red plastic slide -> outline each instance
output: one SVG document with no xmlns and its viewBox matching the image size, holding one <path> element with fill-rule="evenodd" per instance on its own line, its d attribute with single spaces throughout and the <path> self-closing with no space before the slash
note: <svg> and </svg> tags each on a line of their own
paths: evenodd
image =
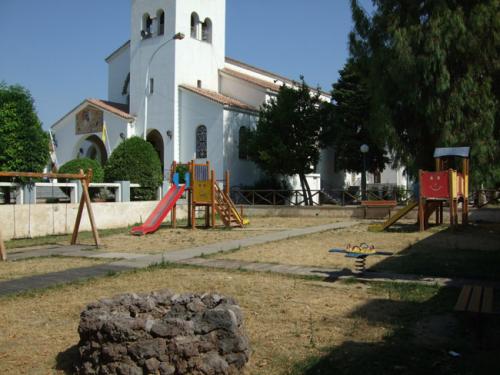
<svg viewBox="0 0 500 375">
<path fill-rule="evenodd" d="M 139 226 L 133 227 L 131 230 L 131 234 L 141 236 L 156 231 L 159 227 L 167 215 L 171 210 L 177 202 L 182 195 L 185 189 L 185 185 L 180 185 L 178 186 L 174 184 L 171 187 L 165 196 L 164 196 L 155 209 L 145 222 L 145 223 Z"/>
</svg>

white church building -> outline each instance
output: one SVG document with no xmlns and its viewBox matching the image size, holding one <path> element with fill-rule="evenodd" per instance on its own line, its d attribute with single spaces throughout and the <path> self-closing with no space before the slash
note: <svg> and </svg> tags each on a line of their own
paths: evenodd
<svg viewBox="0 0 500 375">
<path fill-rule="evenodd" d="M 142 137 L 151 143 L 159 154 L 166 175 L 172 161 L 185 162 L 193 159 L 201 162 L 209 159 L 217 174 L 217 179 L 221 179 L 225 170 L 230 170 L 232 185 L 252 185 L 260 176 L 259 170 L 240 150 L 239 143 L 244 130 L 256 126 L 259 106 L 277 94 L 281 85 L 295 85 L 292 80 L 227 57 L 225 53 L 225 0 L 131 0 L 131 39 L 105 58 L 108 65 L 108 96 L 107 100 L 85 99 L 50 128 L 55 142 L 58 166 L 78 157 L 90 157 L 104 163 L 116 147 L 125 139 L 135 136 Z M 318 174 L 310 176 L 317 181 L 321 175 L 321 185 L 327 187 L 342 187 L 344 179 L 333 171 L 332 152 L 322 152 L 322 159 L 317 167 Z M 331 99 L 327 93 L 321 93 L 321 98 L 327 102 Z M 319 187 L 313 180 L 312 186 Z"/>
</svg>

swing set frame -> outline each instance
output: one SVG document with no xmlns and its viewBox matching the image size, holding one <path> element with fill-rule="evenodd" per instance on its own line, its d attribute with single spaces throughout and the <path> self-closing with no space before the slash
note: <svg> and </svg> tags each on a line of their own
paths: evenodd
<svg viewBox="0 0 500 375">
<path fill-rule="evenodd" d="M 82 194 L 74 227 L 71 240 L 71 245 L 75 245 L 78 237 L 80 225 L 85 205 L 87 207 L 87 211 L 91 226 L 95 245 L 98 249 L 101 243 L 92 208 L 89 192 L 89 184 L 91 183 L 93 176 L 93 172 L 91 168 L 85 173 L 81 169 L 79 174 L 44 173 L 22 172 L 0 172 L 0 177 L 19 178 L 23 177 L 28 178 L 40 178 L 57 179 L 62 178 L 66 179 L 79 180 L 82 185 Z M 0 260 L 5 261 L 7 260 L 7 254 L 1 230 L 0 228 Z"/>
</svg>

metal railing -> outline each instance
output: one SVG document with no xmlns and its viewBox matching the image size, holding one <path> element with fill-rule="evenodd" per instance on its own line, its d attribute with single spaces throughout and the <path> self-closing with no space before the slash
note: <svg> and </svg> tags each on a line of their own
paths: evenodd
<svg viewBox="0 0 500 375">
<path fill-rule="evenodd" d="M 281 205 L 298 206 L 305 205 L 306 200 L 302 190 L 272 190 L 256 189 L 258 190 L 233 188 L 231 190 L 231 197 L 236 204 L 253 205 Z M 361 203 L 361 193 L 359 190 L 339 189 L 323 189 L 321 190 L 311 190 L 311 195 L 314 206 L 324 205 L 328 204 L 341 206 L 348 205 L 356 205 Z M 393 191 L 383 191 L 371 190 L 367 191 L 367 198 L 370 200 L 396 200 L 399 204 L 404 204 L 412 197 L 412 191 L 404 189 L 396 189 Z"/>
<path fill-rule="evenodd" d="M 270 205 L 275 206 L 279 205 L 298 206 L 305 205 L 304 195 L 302 190 L 284 190 L 262 189 L 241 189 L 237 187 L 233 187 L 230 192 L 231 198 L 236 204 L 251 205 Z M 361 204 L 361 191 L 358 189 L 322 189 L 320 190 L 311 190 L 314 206 L 325 205 L 336 205 L 340 206 Z M 413 190 L 407 189 L 396 188 L 385 190 L 367 190 L 367 200 L 394 200 L 401 205 L 407 204 L 409 200 L 413 199 Z M 469 193 L 469 205 L 480 208 L 490 204 L 500 204 L 500 189 L 483 189 L 473 191 Z"/>
</svg>

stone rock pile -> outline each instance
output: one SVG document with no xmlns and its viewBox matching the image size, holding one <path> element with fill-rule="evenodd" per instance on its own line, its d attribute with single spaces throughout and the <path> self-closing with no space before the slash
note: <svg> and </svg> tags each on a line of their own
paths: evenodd
<svg viewBox="0 0 500 375">
<path fill-rule="evenodd" d="M 80 374 L 160 374 L 164 375 L 177 374 L 240 374 L 249 358 L 250 350 L 248 339 L 244 331 L 241 310 L 234 299 L 215 294 L 174 294 L 167 290 L 143 295 L 126 294 L 103 300 L 88 305 L 82 313 L 78 330 L 80 335 L 79 351 L 81 356 L 81 362 L 76 370 Z"/>
</svg>

